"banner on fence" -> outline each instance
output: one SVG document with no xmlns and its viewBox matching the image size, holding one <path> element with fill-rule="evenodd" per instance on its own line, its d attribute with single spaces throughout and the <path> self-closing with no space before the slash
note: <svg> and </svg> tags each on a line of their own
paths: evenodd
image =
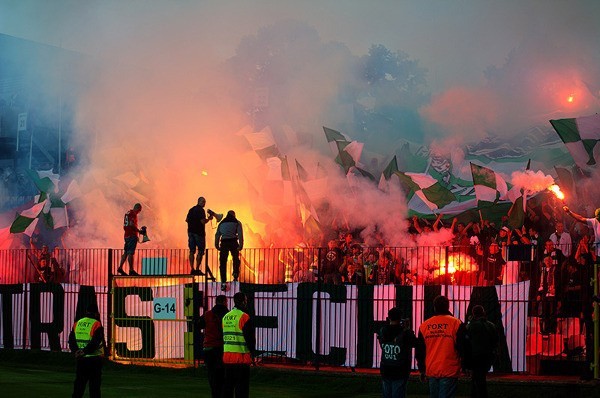
<svg viewBox="0 0 600 398">
<path fill-rule="evenodd" d="M 231 283 L 231 289 L 226 292 L 231 309 L 233 295 L 241 290 L 249 296 L 249 311 L 254 317 L 257 339 L 257 349 L 265 355 L 274 355 L 298 360 L 354 367 L 378 367 L 381 352 L 374 335 L 384 323 L 389 309 L 397 305 L 411 322 L 411 327 L 416 331 L 422 321 L 433 315 L 433 297 L 443 293 L 450 299 L 451 309 L 456 317 L 464 321 L 472 306 L 479 304 L 484 306 L 490 320 L 500 326 L 503 334 L 495 370 L 524 371 L 529 280 L 509 285 L 486 287 L 457 286 L 333 285 L 320 285 L 313 283 L 294 283 L 274 285 L 262 285 Z M 217 295 L 222 294 L 219 283 L 210 283 L 206 285 L 194 283 L 157 284 L 153 286 L 114 287 L 111 310 L 106 307 L 107 288 L 64 284 L 36 284 L 0 285 L 0 306 L 1 316 L 0 347 L 68 350 L 68 334 L 73 323 L 91 302 L 97 304 L 103 323 L 107 328 L 109 318 L 114 320 L 114 353 L 117 358 L 126 359 L 170 360 L 191 359 L 194 351 L 193 344 L 200 341 L 193 320 L 203 313 L 202 303 L 205 295 L 210 309 Z"/>
</svg>

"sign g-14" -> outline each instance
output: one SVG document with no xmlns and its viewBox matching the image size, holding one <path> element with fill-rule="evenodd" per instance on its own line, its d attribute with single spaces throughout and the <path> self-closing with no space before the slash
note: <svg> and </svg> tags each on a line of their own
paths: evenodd
<svg viewBox="0 0 600 398">
<path fill-rule="evenodd" d="M 154 298 L 153 303 L 153 319 L 176 319 L 176 302 L 175 298 Z"/>
</svg>

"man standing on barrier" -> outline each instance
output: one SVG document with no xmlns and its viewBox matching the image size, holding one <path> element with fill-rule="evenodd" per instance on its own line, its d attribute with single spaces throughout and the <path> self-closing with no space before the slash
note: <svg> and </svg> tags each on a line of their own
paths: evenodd
<svg viewBox="0 0 600 398">
<path fill-rule="evenodd" d="M 389 310 L 387 319 L 389 324 L 382 327 L 377 335 L 379 343 L 382 349 L 380 367 L 380 371 L 382 378 L 382 393 L 383 398 L 402 398 L 406 397 L 407 385 L 411 369 L 412 352 L 412 348 L 416 346 L 416 339 L 414 331 L 410 328 L 409 319 L 402 319 L 402 314 L 399 308 L 394 307 Z"/>
<path fill-rule="evenodd" d="M 96 310 L 91 308 L 86 311 L 85 316 L 74 323 L 73 327 L 70 333 L 68 342 L 70 350 L 75 354 L 76 360 L 76 377 L 72 397 L 75 398 L 83 397 L 87 383 L 89 382 L 89 392 L 90 398 L 99 398 L 101 394 L 102 357 L 104 356 L 105 343 L 104 330 L 99 320 L 100 316 Z"/>
<path fill-rule="evenodd" d="M 221 398 L 224 381 L 223 354 L 223 328 L 222 324 L 224 315 L 228 312 L 227 303 L 227 297 L 224 295 L 218 295 L 213 308 L 207 311 L 199 318 L 197 326 L 205 331 L 203 348 L 204 358 L 204 362 L 206 366 L 208 379 L 212 394 L 212 398 Z"/>
<path fill-rule="evenodd" d="M 124 250 L 117 272 L 120 275 L 127 275 L 122 268 L 127 259 L 129 266 L 129 276 L 135 276 L 139 275 L 134 269 L 133 262 L 133 258 L 138 242 L 138 234 L 145 234 L 145 226 L 138 230 L 138 220 L 137 218 L 142 209 L 142 205 L 140 203 L 136 203 L 133 208 L 126 213 L 124 217 L 123 227 L 124 231 Z"/>
<path fill-rule="evenodd" d="M 209 221 L 213 219 L 213 214 L 209 211 L 209 217 L 207 218 L 204 208 L 206 204 L 206 199 L 203 197 L 199 197 L 196 205 L 189 209 L 186 219 L 188 236 L 188 245 L 190 252 L 189 257 L 189 261 L 191 269 L 191 275 L 197 275 L 201 276 L 205 274 L 200 270 L 203 258 L 206 248 L 206 237 L 205 226 Z M 198 253 L 195 260 L 196 266 L 194 269 L 194 260 L 196 249 Z"/>
<path fill-rule="evenodd" d="M 434 316 L 428 319 L 420 325 L 417 345 L 415 354 L 422 381 L 429 378 L 430 398 L 450 398 L 455 396 L 459 377 L 461 370 L 459 328 L 463 330 L 461 321 L 453 316 L 449 309 L 449 299 L 444 296 L 437 296 L 433 301 Z"/>
<path fill-rule="evenodd" d="M 223 361 L 225 369 L 225 379 L 222 396 L 225 398 L 245 398 L 249 397 L 249 387 L 250 365 L 254 363 L 256 338 L 253 323 L 250 317 L 247 313 L 247 298 L 244 293 L 239 292 L 234 295 L 234 308 L 223 317 L 223 334 L 224 348 Z"/>
<path fill-rule="evenodd" d="M 215 248 L 219 250 L 220 274 L 222 286 L 221 290 L 226 290 L 227 272 L 227 261 L 230 252 L 233 260 L 233 281 L 237 281 L 239 276 L 241 263 L 239 253 L 242 249 L 244 244 L 242 225 L 236 218 L 234 210 L 229 210 L 225 218 L 219 223 L 215 237 Z"/>
</svg>

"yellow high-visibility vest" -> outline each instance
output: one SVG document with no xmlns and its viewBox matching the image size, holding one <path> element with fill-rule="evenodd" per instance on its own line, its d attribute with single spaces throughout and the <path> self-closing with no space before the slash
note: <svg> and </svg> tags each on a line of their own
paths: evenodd
<svg viewBox="0 0 600 398">
<path fill-rule="evenodd" d="M 76 343 L 79 349 L 84 349 L 89 343 L 92 339 L 93 334 L 97 328 L 101 326 L 100 322 L 97 320 L 92 318 L 84 317 L 75 323 L 73 327 L 74 333 L 75 333 Z M 98 356 L 104 355 L 104 347 L 102 343 L 94 352 L 85 355 L 85 357 L 89 357 Z"/>
<path fill-rule="evenodd" d="M 223 338 L 224 344 L 223 348 L 224 352 L 223 361 L 225 363 L 230 363 L 247 364 L 251 363 L 251 356 L 242 331 L 243 325 L 240 325 L 243 315 L 248 315 L 235 307 L 223 317 Z"/>
</svg>

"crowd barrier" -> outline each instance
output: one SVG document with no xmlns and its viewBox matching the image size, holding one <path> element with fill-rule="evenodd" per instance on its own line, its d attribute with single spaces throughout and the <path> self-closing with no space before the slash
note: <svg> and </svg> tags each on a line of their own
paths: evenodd
<svg viewBox="0 0 600 398">
<path fill-rule="evenodd" d="M 224 292 L 231 308 L 233 294 L 238 291 L 246 292 L 257 329 L 257 347 L 263 360 L 309 364 L 317 368 L 322 365 L 372 368 L 379 366 L 380 353 L 375 334 L 385 322 L 388 309 L 398 305 L 414 330 L 433 313 L 432 302 L 435 296 L 443 294 L 449 297 L 453 314 L 465 322 L 473 305 L 483 305 L 490 320 L 500 328 L 502 335 L 494 371 L 537 372 L 540 360 L 583 361 L 590 345 L 591 323 L 591 273 L 579 275 L 581 289 L 576 293 L 559 292 L 552 303 L 538 299 L 539 275 L 539 257 L 529 249 L 521 247 L 519 260 L 509 260 L 496 284 L 489 283 L 478 260 L 459 248 L 448 247 L 422 248 L 388 248 L 395 267 L 405 270 L 387 283 L 333 283 L 325 283 L 321 271 L 328 249 L 319 248 L 243 249 L 239 281 L 231 281 L 232 269 L 231 258 L 227 263 L 225 292 L 220 281 L 218 251 L 206 250 L 202 268 L 208 276 L 191 276 L 187 249 L 138 249 L 134 258 L 134 269 L 142 275 L 133 277 L 115 275 L 123 251 L 115 249 L 56 249 L 52 254 L 59 269 L 49 282 L 40 280 L 39 253 L 33 250 L 0 250 L 0 293 L 2 320 L 0 348 L 68 350 L 68 333 L 73 323 L 90 304 L 96 304 L 105 326 L 112 359 L 125 362 L 146 362 L 167 366 L 175 365 L 192 366 L 201 356 L 202 333 L 196 326 L 197 318 L 213 306 L 215 297 Z M 303 279 L 294 278 L 302 270 Z"/>
</svg>

